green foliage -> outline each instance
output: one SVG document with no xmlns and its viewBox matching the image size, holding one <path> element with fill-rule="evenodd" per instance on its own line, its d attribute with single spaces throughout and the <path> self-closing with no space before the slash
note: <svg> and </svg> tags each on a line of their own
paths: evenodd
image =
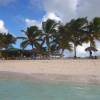
<svg viewBox="0 0 100 100">
<path fill-rule="evenodd" d="M 65 25 L 65 27 L 67 31 L 70 35 L 70 40 L 75 46 L 82 45 L 83 41 L 84 33 L 83 32 L 84 30 L 83 29 L 87 24 L 87 18 L 77 18 L 79 19 L 74 20 L 76 19 L 71 20 L 70 22 Z"/>
<path fill-rule="evenodd" d="M 85 27 L 86 32 L 85 30 L 86 35 L 86 39 L 85 37 L 86 43 L 90 42 L 90 47 L 93 46 L 91 47 L 96 47 L 95 40 L 100 40 L 100 17 L 95 17 L 92 21 L 88 22 L 87 27 Z"/>
<path fill-rule="evenodd" d="M 32 27 L 28 27 L 26 31 L 22 31 L 24 32 L 26 37 L 25 38 L 23 42 L 21 43 L 21 47 L 24 48 L 25 48 L 29 45 L 31 45 L 33 50 L 33 46 L 36 48 L 39 44 L 40 41 L 42 41 L 41 38 L 40 33 L 41 35 L 41 30 L 39 30 L 37 26 L 30 26 Z"/>
<path fill-rule="evenodd" d="M 76 52 L 77 46 L 82 45 L 84 43 L 90 43 L 90 47 L 95 47 L 96 49 L 96 40 L 100 41 L 100 17 L 95 17 L 92 21 L 88 21 L 86 17 L 84 17 L 82 18 L 72 19 L 72 20 L 64 25 L 62 25 L 54 20 L 49 19 L 44 22 L 42 22 L 42 26 L 41 31 L 37 26 L 33 26 L 27 27 L 27 29 L 26 30 L 22 30 L 23 33 L 24 31 L 25 37 L 14 37 L 10 34 L 9 33 L 7 34 L 0 33 L 0 49 L 5 48 L 5 49 L 9 49 L 11 45 L 15 43 L 17 39 L 21 39 L 23 40 L 21 44 L 20 43 L 21 48 L 25 48 L 29 45 L 33 46 L 32 47 L 32 49 L 37 50 L 38 53 L 43 54 L 48 54 L 48 56 L 55 53 L 56 52 L 60 52 L 61 50 L 63 55 L 64 50 L 74 51 L 75 55 L 74 55 L 76 59 Z"/>
<path fill-rule="evenodd" d="M 83 45 L 81 44 L 85 41 L 84 36 L 84 32 L 83 34 L 84 28 L 85 27 L 86 27 L 88 20 L 87 22 L 87 18 L 79 18 L 77 19 L 73 19 L 68 23 L 65 25 L 65 30 L 67 34 L 67 35 L 69 38 L 69 42 L 73 43 L 74 47 L 74 53 L 75 53 L 74 57 L 76 58 L 76 49 L 78 45 Z"/>
<path fill-rule="evenodd" d="M 10 45 L 15 43 L 16 39 L 10 34 L 9 33 L 7 34 L 0 33 L 0 48 L 5 48 L 5 49 L 9 48 Z"/>
<path fill-rule="evenodd" d="M 58 23 L 56 21 L 49 19 L 48 20 L 42 23 L 42 30 L 43 28 L 42 32 L 43 31 L 42 35 L 43 39 L 43 44 L 46 44 L 47 50 L 49 54 L 52 50 L 54 50 L 56 45 L 53 44 L 55 44 L 55 40 L 56 36 L 55 38 L 57 31 L 57 27 Z"/>
<path fill-rule="evenodd" d="M 59 25 L 59 31 L 58 42 L 59 48 L 63 50 L 68 49 L 66 50 L 72 51 L 72 44 L 70 42 L 71 35 L 67 32 L 66 27 L 61 25 L 60 27 Z"/>
</svg>

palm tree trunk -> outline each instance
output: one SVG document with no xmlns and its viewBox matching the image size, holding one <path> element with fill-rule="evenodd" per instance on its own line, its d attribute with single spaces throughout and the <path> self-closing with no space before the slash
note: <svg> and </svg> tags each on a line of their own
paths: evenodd
<svg viewBox="0 0 100 100">
<path fill-rule="evenodd" d="M 50 56 L 51 52 L 50 47 L 48 47 L 48 58 L 50 58 Z"/>
<path fill-rule="evenodd" d="M 31 44 L 32 48 L 32 60 L 34 55 L 33 52 L 33 44 Z M 36 58 L 35 57 L 35 59 L 36 59 Z"/>
<path fill-rule="evenodd" d="M 76 45 L 74 43 L 74 58 L 76 59 L 77 58 L 76 51 Z"/>
<path fill-rule="evenodd" d="M 90 53 L 90 58 L 92 58 L 92 51 L 88 52 Z M 90 47 L 92 47 L 92 44 L 90 40 Z"/>
<path fill-rule="evenodd" d="M 48 50 L 48 58 L 50 58 L 50 55 L 51 51 L 50 46 L 49 37 L 47 37 L 47 41 L 46 39 Z"/>
<path fill-rule="evenodd" d="M 62 49 L 61 56 L 62 57 L 63 57 L 64 49 Z"/>
</svg>

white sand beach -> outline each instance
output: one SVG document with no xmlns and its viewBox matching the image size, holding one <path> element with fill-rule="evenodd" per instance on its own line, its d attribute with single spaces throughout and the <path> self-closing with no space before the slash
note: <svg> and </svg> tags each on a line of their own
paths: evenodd
<svg viewBox="0 0 100 100">
<path fill-rule="evenodd" d="M 5 61 L 7 60 L 1 61 L 0 62 L 0 78 L 7 77 L 5 78 L 21 78 L 21 76 L 24 76 L 25 79 L 30 77 L 29 76 L 34 79 L 47 80 L 52 80 L 71 81 L 76 82 L 93 83 L 100 83 L 100 61 L 99 59 L 97 60 L 82 59 L 78 60 L 68 59 L 66 60 L 18 60 L 11 60 Z M 15 77 L 14 76 L 15 74 Z"/>
</svg>

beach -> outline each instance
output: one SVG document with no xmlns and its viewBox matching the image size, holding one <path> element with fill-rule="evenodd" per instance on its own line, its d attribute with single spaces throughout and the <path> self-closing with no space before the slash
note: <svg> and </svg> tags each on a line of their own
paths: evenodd
<svg viewBox="0 0 100 100">
<path fill-rule="evenodd" d="M 71 59 L 67 59 L 65 60 L 1 60 L 0 63 L 0 79 L 27 79 L 40 80 L 44 81 L 42 80 L 59 81 L 65 81 L 72 82 L 87 83 L 91 83 L 100 84 L 100 60 L 81 59 L 75 59 L 77 60 Z"/>
</svg>

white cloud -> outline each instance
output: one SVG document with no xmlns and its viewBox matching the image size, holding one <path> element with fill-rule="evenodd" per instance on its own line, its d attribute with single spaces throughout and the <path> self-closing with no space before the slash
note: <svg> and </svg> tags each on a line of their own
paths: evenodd
<svg viewBox="0 0 100 100">
<path fill-rule="evenodd" d="M 28 26 L 34 26 L 35 25 L 39 27 L 40 29 L 41 27 L 41 22 L 39 21 L 27 18 L 25 20 L 26 26 L 30 27 Z"/>
<path fill-rule="evenodd" d="M 90 18 L 92 18 L 96 16 L 100 16 L 100 11 L 99 13 L 100 5 L 100 0 L 30 0 L 30 3 L 34 6 L 36 7 L 34 8 L 39 8 L 45 11 L 47 16 L 48 14 L 53 13 L 61 18 L 63 21 L 64 22 L 68 21 L 73 18 L 77 17 L 86 16 Z"/>
<path fill-rule="evenodd" d="M 0 32 L 3 33 L 8 33 L 8 31 L 6 27 L 5 28 L 5 24 L 3 20 L 0 20 Z"/>
<path fill-rule="evenodd" d="M 88 54 L 85 50 L 88 46 L 89 48 L 89 42 L 88 44 L 84 43 L 82 46 L 78 46 L 77 49 L 77 56 L 81 57 L 79 56 L 83 57 L 88 56 Z"/>
<path fill-rule="evenodd" d="M 84 16 L 84 17 L 88 16 L 86 17 L 92 18 L 96 16 L 100 16 L 100 11 L 99 13 L 100 5 L 100 0 L 43 0 L 44 11 L 45 9 L 46 13 L 53 12 L 57 15 L 60 16 L 60 17 L 63 21 L 64 22 L 68 21 L 73 18 L 78 17 Z"/>
<path fill-rule="evenodd" d="M 0 6 L 4 6 L 11 3 L 15 2 L 17 0 L 0 0 Z"/>
<path fill-rule="evenodd" d="M 76 12 L 77 8 L 78 0 L 44 0 L 44 9 L 47 13 L 52 12 L 53 12 L 57 15 L 65 22 L 65 21 L 75 17 L 76 16 Z"/>
<path fill-rule="evenodd" d="M 88 16 L 90 18 L 97 17 L 95 16 L 100 16 L 100 10 L 99 12 L 100 6 L 100 0 L 79 0 L 77 10 L 78 16 Z"/>
<path fill-rule="evenodd" d="M 46 19 L 51 19 L 57 21 L 57 22 L 61 21 L 61 19 L 53 13 L 49 13 L 45 15 L 44 15 L 42 19 L 40 20 L 42 21 L 38 21 L 33 19 L 26 18 L 25 20 L 26 26 L 30 27 L 28 26 L 34 26 L 35 25 L 39 27 L 41 30 L 42 24 L 42 22 L 48 20 Z"/>
<path fill-rule="evenodd" d="M 60 17 L 58 17 L 55 13 L 51 12 L 49 14 L 48 12 L 45 16 L 44 14 L 42 21 L 46 21 L 47 19 L 51 19 L 57 21 L 61 21 Z"/>
</svg>

